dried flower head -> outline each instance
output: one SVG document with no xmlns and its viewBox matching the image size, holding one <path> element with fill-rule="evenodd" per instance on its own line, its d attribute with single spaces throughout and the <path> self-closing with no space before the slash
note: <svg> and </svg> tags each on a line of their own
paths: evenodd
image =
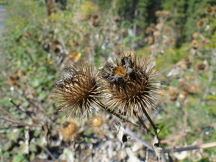
<svg viewBox="0 0 216 162">
<path fill-rule="evenodd" d="M 212 7 L 212 10 L 213 14 L 216 14 L 216 6 Z"/>
<path fill-rule="evenodd" d="M 152 33 L 156 30 L 152 24 L 151 26 L 146 29 L 146 33 L 150 34 L 151 33 Z"/>
<path fill-rule="evenodd" d="M 186 95 L 193 95 L 199 93 L 201 90 L 201 88 L 199 84 L 194 81 L 190 81 L 192 80 L 189 78 L 184 78 L 186 79 L 182 79 L 179 83 L 179 87 L 184 91 Z"/>
<path fill-rule="evenodd" d="M 210 14 L 211 14 L 213 10 L 212 11 L 212 7 L 209 7 L 205 9 L 205 13 Z"/>
<path fill-rule="evenodd" d="M 205 21 L 203 20 L 199 20 L 197 23 L 197 27 L 201 27 L 200 28 L 204 26 L 205 25 Z"/>
<path fill-rule="evenodd" d="M 96 112 L 99 110 L 100 104 L 99 100 L 102 92 L 100 84 L 97 79 L 95 75 L 95 73 L 93 67 L 86 65 L 81 64 L 77 66 L 74 65 L 66 68 L 65 67 L 63 74 L 63 79 L 59 81 L 56 82 L 56 98 L 58 102 L 59 106 L 64 111 L 65 109 L 69 115 L 76 116 L 89 116 L 92 112 Z"/>
<path fill-rule="evenodd" d="M 197 40 L 193 40 L 192 43 L 192 48 L 194 49 L 198 49 L 200 46 L 198 41 Z"/>
<path fill-rule="evenodd" d="M 145 42 L 149 43 L 147 44 L 152 44 L 154 42 L 154 38 L 150 36 L 146 38 L 145 37 Z"/>
<path fill-rule="evenodd" d="M 179 95 L 179 92 L 177 88 L 175 87 L 170 86 L 168 89 L 168 95 L 170 100 L 172 101 L 176 101 Z"/>
<path fill-rule="evenodd" d="M 202 61 L 197 64 L 196 67 L 197 72 L 202 72 L 206 70 L 207 68 L 208 70 L 208 63 L 205 59 L 205 61 Z"/>
<path fill-rule="evenodd" d="M 60 129 L 62 135 L 65 140 L 69 140 L 70 138 L 75 137 L 77 133 L 79 128 L 77 123 L 73 120 L 72 120 L 65 122 L 62 127 L 61 130 Z"/>
<path fill-rule="evenodd" d="M 189 68 L 190 68 L 194 59 L 192 56 L 187 56 L 184 58 L 184 62 L 188 69 Z"/>
<path fill-rule="evenodd" d="M 121 17 L 119 16 L 115 16 L 113 20 L 115 21 L 113 22 L 119 23 L 121 21 Z"/>
<path fill-rule="evenodd" d="M 101 127 L 105 122 L 105 117 L 102 115 L 97 115 L 93 117 L 90 121 L 90 125 L 93 127 L 98 128 L 96 127 Z"/>
<path fill-rule="evenodd" d="M 146 110 L 155 105 L 156 93 L 157 87 L 154 81 L 154 77 L 156 73 L 154 71 L 154 66 L 151 61 L 142 59 L 138 60 L 133 53 L 125 53 L 120 60 L 117 60 L 113 63 L 107 63 L 102 70 L 102 76 L 104 79 L 105 93 L 105 97 L 107 100 L 107 104 L 110 110 L 117 114 L 124 115 L 128 117 L 132 116 L 136 116 L 136 114 L 146 114 Z"/>
<path fill-rule="evenodd" d="M 193 38 L 195 39 L 198 39 L 200 35 L 200 33 L 196 32 L 193 34 Z"/>
</svg>

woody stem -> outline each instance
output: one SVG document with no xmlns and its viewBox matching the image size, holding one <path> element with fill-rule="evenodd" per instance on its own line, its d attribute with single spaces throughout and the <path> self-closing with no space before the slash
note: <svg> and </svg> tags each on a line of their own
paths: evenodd
<svg viewBox="0 0 216 162">
<path fill-rule="evenodd" d="M 158 133 L 156 125 L 154 123 L 147 112 L 143 106 L 142 107 L 141 106 L 142 110 L 150 123 L 154 130 L 155 134 L 157 137 L 158 139 Z"/>
<path fill-rule="evenodd" d="M 106 111 L 120 119 L 125 122 L 131 123 L 133 125 L 137 127 L 138 127 L 138 125 L 126 119 L 117 113 L 116 113 L 113 111 L 112 111 L 103 104 L 100 102 L 97 103 L 97 104 Z"/>
</svg>

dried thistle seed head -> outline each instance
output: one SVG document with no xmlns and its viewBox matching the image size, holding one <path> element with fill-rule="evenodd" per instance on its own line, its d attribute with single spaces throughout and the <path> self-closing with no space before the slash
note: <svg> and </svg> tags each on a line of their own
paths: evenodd
<svg viewBox="0 0 216 162">
<path fill-rule="evenodd" d="M 73 135 L 77 132 L 78 128 L 78 127 L 77 123 L 73 120 L 71 120 L 66 122 L 65 122 L 62 127 L 61 130 L 61 131 L 63 135 L 63 136 L 67 136 L 68 137 Z"/>
<path fill-rule="evenodd" d="M 170 100 L 172 101 L 176 101 L 179 95 L 179 92 L 177 88 L 175 87 L 170 86 L 168 90 L 168 95 Z"/>
<path fill-rule="evenodd" d="M 107 103 L 106 103 L 110 110 L 121 115 L 126 115 L 127 117 L 142 113 L 144 116 L 144 110 L 154 106 L 157 94 L 156 92 L 157 88 L 156 83 L 154 80 L 154 76 L 157 74 L 154 71 L 154 66 L 152 62 L 148 60 L 142 59 L 138 59 L 131 53 L 127 53 L 122 56 L 120 60 L 116 60 L 114 63 L 110 63 L 106 64 L 101 73 L 104 80 L 105 96 Z"/>
<path fill-rule="evenodd" d="M 79 127 L 76 121 L 72 120 L 68 120 L 70 121 L 65 122 L 60 130 L 60 131 L 62 135 L 64 140 L 67 141 L 76 137 L 77 133 L 78 133 Z"/>
<path fill-rule="evenodd" d="M 68 115 L 72 115 L 74 117 L 80 117 L 81 115 L 85 116 L 89 116 L 92 112 L 96 112 L 99 110 L 100 100 L 101 93 L 102 93 L 100 84 L 97 79 L 94 71 L 93 67 L 86 65 L 75 65 L 65 68 L 65 69 L 63 73 L 62 80 L 56 82 L 56 97 L 58 105 L 63 111 L 67 112 Z"/>
<path fill-rule="evenodd" d="M 197 72 L 201 73 L 207 69 L 208 69 L 208 63 L 205 59 L 205 61 L 202 61 L 197 64 L 196 67 Z"/>
<path fill-rule="evenodd" d="M 105 122 L 105 117 L 102 115 L 101 114 L 94 116 L 90 121 L 90 125 L 93 127 L 98 128 L 96 127 L 101 127 Z"/>
</svg>

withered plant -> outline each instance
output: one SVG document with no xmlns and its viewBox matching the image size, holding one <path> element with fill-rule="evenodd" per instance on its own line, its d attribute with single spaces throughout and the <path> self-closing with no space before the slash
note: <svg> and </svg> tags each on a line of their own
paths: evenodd
<svg viewBox="0 0 216 162">
<path fill-rule="evenodd" d="M 97 79 L 96 74 L 92 66 L 82 64 L 77 65 L 79 64 L 65 68 L 63 72 L 63 78 L 60 80 L 56 82 L 56 97 L 58 105 L 63 111 L 67 112 L 68 115 L 76 116 L 80 117 L 81 115 L 84 116 L 88 116 L 93 113 L 99 111 L 100 104 L 100 98 L 102 94 L 102 92 L 100 84 Z"/>
<path fill-rule="evenodd" d="M 155 77 L 157 73 L 154 70 L 154 65 L 150 60 L 144 59 L 137 60 L 139 59 L 132 53 L 126 53 L 121 56 L 121 58 L 112 63 L 107 63 L 102 70 L 102 77 L 104 80 L 104 84 L 105 90 L 104 94 L 106 101 L 107 108 L 109 108 L 111 112 L 115 112 L 121 116 L 125 116 L 127 118 L 136 118 L 140 121 L 142 121 L 142 117 L 146 116 L 156 133 L 157 129 L 155 125 L 148 114 L 148 110 L 154 108 L 156 102 L 157 96 L 157 86 L 156 82 Z"/>
<path fill-rule="evenodd" d="M 97 77 L 95 72 L 92 67 L 86 64 L 78 64 L 65 68 L 62 79 L 56 83 L 56 96 L 59 106 L 62 110 L 75 117 L 88 116 L 94 112 L 97 112 L 101 109 L 105 110 L 124 121 L 134 123 L 129 120 L 132 118 L 136 119 L 143 128 L 154 137 L 153 148 L 157 156 L 160 157 L 157 152 L 160 147 L 160 142 L 158 136 L 158 131 L 156 126 L 150 117 L 149 111 L 155 107 L 157 96 L 158 82 L 154 79 L 157 73 L 154 69 L 154 65 L 152 61 L 145 59 L 139 59 L 131 52 L 125 53 L 118 59 L 112 63 L 108 63 L 100 70 L 100 77 Z M 146 125 L 144 117 L 147 118 L 155 133 L 152 133 Z"/>
</svg>

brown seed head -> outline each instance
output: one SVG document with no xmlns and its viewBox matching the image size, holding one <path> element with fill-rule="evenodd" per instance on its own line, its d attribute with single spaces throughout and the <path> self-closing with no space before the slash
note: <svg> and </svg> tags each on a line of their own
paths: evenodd
<svg viewBox="0 0 216 162">
<path fill-rule="evenodd" d="M 139 113 L 143 113 L 142 107 L 143 108 L 147 109 L 154 106 L 156 97 L 156 90 L 157 88 L 154 81 L 155 72 L 153 71 L 154 65 L 148 60 L 141 59 L 139 60 L 131 53 L 127 53 L 122 56 L 120 60 L 117 60 L 113 63 L 107 63 L 102 71 L 102 76 L 104 80 L 105 90 L 105 97 L 107 101 L 106 105 L 107 104 L 110 110 L 116 113 L 121 115 L 132 116 Z"/>
<path fill-rule="evenodd" d="M 216 14 L 216 6 L 212 7 L 212 10 L 213 14 Z"/>
<path fill-rule="evenodd" d="M 197 32 L 196 31 L 193 35 L 193 37 L 195 40 L 199 38 L 200 34 Z"/>
<path fill-rule="evenodd" d="M 155 29 L 153 25 L 151 26 L 146 29 L 146 33 L 148 33 L 149 34 L 154 32 L 155 30 Z"/>
<path fill-rule="evenodd" d="M 204 26 L 205 25 L 205 21 L 203 20 L 199 20 L 197 23 L 197 27 L 201 27 L 200 28 Z"/>
<path fill-rule="evenodd" d="M 119 23 L 121 21 L 121 17 L 119 16 L 115 16 L 113 20 L 115 21 L 113 22 Z"/>
<path fill-rule="evenodd" d="M 200 45 L 199 44 L 197 40 L 193 40 L 192 43 L 192 48 L 194 49 L 198 49 Z"/>
<path fill-rule="evenodd" d="M 175 87 L 170 86 L 168 90 L 168 95 L 170 100 L 172 101 L 176 101 L 179 95 L 179 92 L 177 88 Z"/>
<path fill-rule="evenodd" d="M 190 78 L 185 78 L 187 79 L 184 79 L 179 82 L 179 86 L 185 93 L 185 94 L 189 95 L 193 95 L 199 93 L 201 89 L 201 87 L 196 83 L 191 82 L 189 79 Z"/>
<path fill-rule="evenodd" d="M 203 62 L 199 62 L 196 66 L 196 70 L 199 72 L 202 72 L 206 70 L 208 67 L 208 62 L 206 61 L 201 61 Z"/>
<path fill-rule="evenodd" d="M 191 66 L 194 58 L 191 56 L 187 56 L 184 58 L 184 62 L 188 69 L 190 66 Z"/>
<path fill-rule="evenodd" d="M 105 122 L 104 117 L 103 115 L 98 115 L 94 117 L 93 117 L 91 121 L 91 125 L 96 128 L 97 127 L 101 127 L 104 123 Z"/>
<path fill-rule="evenodd" d="M 205 9 L 205 11 L 207 14 L 211 14 L 213 10 L 212 11 L 212 7 L 209 7 Z"/>
<path fill-rule="evenodd" d="M 65 122 L 62 127 L 60 131 L 61 131 L 61 133 L 66 140 L 72 137 L 75 137 L 77 133 L 79 128 L 77 123 L 75 121 L 71 120 L 66 122 Z"/>
<path fill-rule="evenodd" d="M 99 102 L 100 96 L 102 92 L 101 87 L 95 75 L 93 68 L 90 66 L 80 64 L 82 65 L 68 67 L 64 69 L 63 75 L 63 79 L 57 82 L 56 83 L 56 98 L 58 102 L 59 106 L 63 111 L 67 111 L 70 115 L 75 116 L 88 116 L 93 112 L 97 112 L 99 109 Z"/>
</svg>

